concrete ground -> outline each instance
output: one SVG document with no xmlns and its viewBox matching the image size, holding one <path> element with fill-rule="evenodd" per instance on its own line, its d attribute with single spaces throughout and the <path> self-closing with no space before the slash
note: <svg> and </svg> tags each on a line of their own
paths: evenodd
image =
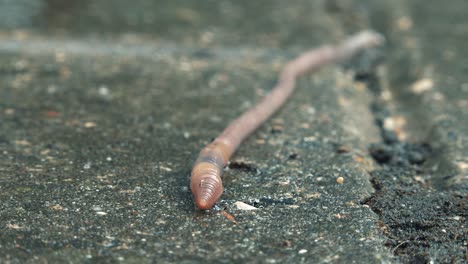
<svg viewBox="0 0 468 264">
<path fill-rule="evenodd" d="M 143 263 L 460 263 L 468 261 L 467 203 L 468 199 L 468 98 L 467 52 L 468 24 L 464 10 L 468 8 L 466 1 L 363 1 L 345 0 L 323 1 L 147 1 L 110 1 L 0 0 L 0 263 L 104 262 Z M 224 173 L 225 192 L 214 209 L 206 212 L 196 211 L 188 186 L 190 169 L 200 149 L 219 133 L 234 118 L 258 101 L 275 83 L 278 71 L 287 60 L 308 49 L 327 43 L 335 43 L 360 29 L 374 29 L 384 34 L 387 40 L 386 47 L 366 51 L 347 63 L 330 66 L 300 79 L 296 92 L 280 111 L 242 144 Z M 238 207 L 239 202 L 254 206 L 257 210 L 244 210 Z"/>
</svg>

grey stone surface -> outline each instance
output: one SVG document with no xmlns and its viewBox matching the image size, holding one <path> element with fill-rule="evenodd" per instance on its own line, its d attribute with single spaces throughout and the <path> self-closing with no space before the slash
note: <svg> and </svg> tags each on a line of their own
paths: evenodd
<svg viewBox="0 0 468 264">
<path fill-rule="evenodd" d="M 452 43 L 440 37 L 436 46 L 431 43 L 433 34 L 443 34 L 443 29 L 428 25 L 428 31 L 418 31 L 416 25 L 425 24 L 432 10 L 430 5 L 421 12 L 417 4 L 350 1 L 108 1 L 37 1 L 37 15 L 31 18 L 32 24 L 10 22 L 0 26 L 0 158 L 0 257 L 3 262 L 84 262 L 88 261 L 140 263 L 158 262 L 189 263 L 219 262 L 290 263 L 377 263 L 398 261 L 389 247 L 381 216 L 364 203 L 375 191 L 368 173 L 379 168 L 368 153 L 369 144 L 383 141 L 369 108 L 377 98 L 364 84 L 353 79 L 359 71 L 375 71 L 384 90 L 394 95 L 386 101 L 391 112 L 410 121 L 403 129 L 408 141 L 428 141 L 448 155 L 433 155 L 424 166 L 435 170 L 426 177 L 441 186 L 440 190 L 466 194 L 466 122 L 460 122 L 466 115 L 466 78 L 463 74 L 464 60 L 459 62 L 465 21 L 460 12 Z M 297 91 L 277 115 L 265 124 L 242 145 L 225 172 L 224 181 L 226 190 L 217 206 L 209 212 L 196 211 L 188 188 L 189 172 L 199 150 L 222 130 L 229 121 L 251 106 L 272 87 L 282 64 L 300 52 L 330 42 L 336 42 L 348 34 L 365 28 L 376 28 L 386 34 L 389 44 L 384 51 L 370 51 L 344 65 L 332 65 L 299 81 Z M 415 81 L 430 77 L 436 85 L 422 94 L 405 93 Z M 450 67 L 440 63 L 442 54 L 431 49 L 449 44 L 444 60 L 451 60 Z M 239 201 L 258 207 L 253 211 L 240 210 L 234 204 Z M 370 64 L 385 53 L 385 63 L 377 69 Z M 408 29 L 403 16 L 414 24 Z M 336 182 L 338 177 L 344 177 L 343 185 Z"/>
</svg>

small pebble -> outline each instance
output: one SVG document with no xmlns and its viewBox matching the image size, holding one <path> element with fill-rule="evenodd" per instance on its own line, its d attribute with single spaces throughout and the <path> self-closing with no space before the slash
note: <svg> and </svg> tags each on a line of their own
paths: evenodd
<svg viewBox="0 0 468 264">
<path fill-rule="evenodd" d="M 87 128 L 92 128 L 96 126 L 96 123 L 92 122 L 86 122 L 85 124 L 84 122 L 84 127 Z"/>
<path fill-rule="evenodd" d="M 410 88 L 413 93 L 420 94 L 429 90 L 431 90 L 434 84 L 432 80 L 427 78 L 423 79 L 421 79 L 412 84 L 411 88 Z"/>
<path fill-rule="evenodd" d="M 86 170 L 91 168 L 91 162 L 88 162 L 83 165 L 83 169 L 87 169 Z"/>
<path fill-rule="evenodd" d="M 338 177 L 336 180 L 337 183 L 339 184 L 343 184 L 344 180 L 344 178 L 342 177 Z"/>
<path fill-rule="evenodd" d="M 104 96 L 109 96 L 110 92 L 107 86 L 102 85 L 102 86 L 99 87 L 98 90 L 99 95 L 103 96 L 106 97 Z"/>
<path fill-rule="evenodd" d="M 412 28 L 413 24 L 413 22 L 410 17 L 404 16 L 397 19 L 396 23 L 399 29 L 403 31 L 406 31 Z"/>
<path fill-rule="evenodd" d="M 240 201 L 236 201 L 238 202 L 235 202 L 236 207 L 240 210 L 255 210 L 259 209 L 255 207 Z"/>
</svg>

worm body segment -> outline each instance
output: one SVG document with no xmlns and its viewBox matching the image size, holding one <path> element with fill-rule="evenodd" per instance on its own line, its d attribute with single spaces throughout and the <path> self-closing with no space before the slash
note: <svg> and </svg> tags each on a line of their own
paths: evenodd
<svg viewBox="0 0 468 264">
<path fill-rule="evenodd" d="M 296 78 L 308 72 L 316 70 L 322 66 L 330 63 L 344 60 L 351 57 L 363 49 L 379 45 L 383 42 L 383 38 L 380 34 L 370 31 L 364 31 L 350 37 L 341 44 L 336 46 L 327 45 L 304 53 L 286 64 L 281 72 L 277 83 L 273 89 L 257 104 L 229 124 L 222 133 L 204 148 L 201 151 L 192 169 L 190 187 L 193 194 L 196 206 L 200 209 L 205 210 L 210 209 L 220 197 L 223 191 L 223 187 L 221 177 L 224 166 L 226 166 L 230 158 L 243 140 L 254 131 L 275 112 L 276 112 L 292 93 L 295 87 Z"/>
</svg>

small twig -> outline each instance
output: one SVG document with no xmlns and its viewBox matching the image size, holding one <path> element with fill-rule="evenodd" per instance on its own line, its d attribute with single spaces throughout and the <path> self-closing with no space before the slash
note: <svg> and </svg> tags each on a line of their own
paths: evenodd
<svg viewBox="0 0 468 264">
<path fill-rule="evenodd" d="M 400 243 L 392 249 L 392 254 L 395 254 L 396 249 L 397 249 L 404 244 L 410 242 L 410 240 L 406 240 Z"/>
<path fill-rule="evenodd" d="M 233 215 L 229 213 L 224 210 L 220 212 L 222 213 L 221 214 L 227 219 L 235 224 L 239 224 L 238 223 Z"/>
<path fill-rule="evenodd" d="M 283 104 L 293 91 L 295 87 L 296 78 L 305 73 L 313 71 L 329 63 L 343 60 L 351 57 L 361 50 L 370 47 L 380 45 L 383 41 L 383 37 L 377 33 L 370 31 L 364 31 L 352 36 L 340 45 L 335 46 L 327 45 L 307 52 L 287 63 L 280 74 L 278 82 L 274 88 L 256 105 L 247 111 L 228 125 L 223 132 L 201 151 L 198 158 L 195 163 L 191 175 L 191 189 L 193 193 L 196 205 L 200 209 L 210 209 L 215 203 L 221 195 L 223 191 L 221 176 L 223 168 L 242 141 L 272 115 Z"/>
</svg>

